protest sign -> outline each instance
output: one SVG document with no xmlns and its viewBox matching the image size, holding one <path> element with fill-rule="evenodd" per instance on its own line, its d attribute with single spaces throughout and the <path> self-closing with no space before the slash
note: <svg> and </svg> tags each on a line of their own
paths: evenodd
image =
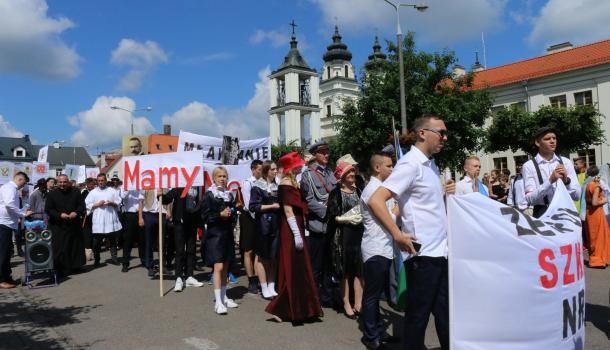
<svg viewBox="0 0 610 350">
<path fill-rule="evenodd" d="M 178 142 L 178 152 L 198 150 L 202 150 L 204 155 L 203 161 L 209 163 L 221 163 L 223 139 L 214 137 L 205 136 L 183 131 L 180 131 Z M 270 137 L 247 140 L 239 140 L 239 147 L 238 164 L 249 164 L 253 159 L 266 160 L 271 159 L 271 150 Z"/>
<path fill-rule="evenodd" d="M 44 178 L 48 177 L 49 165 L 47 162 L 33 162 L 32 165 L 32 175 L 30 178 L 30 182 L 34 184 L 36 184 L 38 180 Z"/>
<path fill-rule="evenodd" d="M 78 181 L 79 179 L 80 167 L 79 165 L 71 164 L 66 164 L 63 173 L 70 179 L 68 180 L 73 180 Z"/>
<path fill-rule="evenodd" d="M 10 182 L 13 178 L 13 174 L 14 164 L 11 162 L 0 162 L 0 184 L 4 184 Z"/>
<path fill-rule="evenodd" d="M 49 145 L 48 147 L 48 145 L 41 148 L 40 149 L 38 155 L 38 162 L 47 162 Z"/>
<path fill-rule="evenodd" d="M 184 187 L 182 194 L 183 198 L 191 186 L 203 186 L 202 163 L 203 151 L 190 151 L 128 157 L 122 157 L 123 175 L 124 180 L 123 184 L 124 190 L 146 190 L 164 188 L 171 188 Z"/>
<path fill-rule="evenodd" d="M 459 196 L 450 196 L 448 200 L 449 244 L 450 344 L 453 349 L 509 350 L 530 349 L 584 349 L 585 332 L 584 328 L 585 286 L 582 251 L 581 222 L 563 182 L 558 181 L 554 197 L 547 212 L 540 218 L 536 219 L 478 194 Z"/>
<path fill-rule="evenodd" d="M 85 171 L 86 175 L 86 178 L 91 178 L 95 179 L 100 172 L 99 168 L 95 167 L 87 167 Z"/>
<path fill-rule="evenodd" d="M 239 164 L 237 165 L 221 165 L 226 168 L 229 176 L 227 184 L 227 188 L 234 190 L 242 186 L 243 182 L 247 179 L 252 176 L 252 173 L 249 164 Z M 218 166 L 214 164 L 205 163 L 203 164 L 205 172 L 204 179 L 205 183 L 204 184 L 206 188 L 212 187 L 213 182 L 212 173 L 214 168 Z"/>
</svg>

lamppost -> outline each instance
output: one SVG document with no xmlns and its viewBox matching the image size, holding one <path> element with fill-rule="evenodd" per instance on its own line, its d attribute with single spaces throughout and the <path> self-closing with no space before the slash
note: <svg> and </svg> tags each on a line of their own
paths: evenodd
<svg viewBox="0 0 610 350">
<path fill-rule="evenodd" d="M 152 111 L 152 107 L 149 106 L 144 108 L 132 110 L 127 109 L 117 106 L 110 106 L 111 109 L 116 110 L 122 110 L 130 113 L 131 117 L 131 134 L 133 137 L 134 133 L 134 128 L 133 121 L 135 116 L 135 112 L 140 111 L 144 111 L 148 112 Z"/>
<path fill-rule="evenodd" d="M 403 134 L 407 132 L 406 105 L 404 74 L 403 54 L 402 49 L 402 34 L 400 22 L 400 18 L 399 11 L 401 7 L 411 7 L 419 11 L 419 12 L 423 12 L 427 10 L 428 6 L 424 4 L 407 4 L 394 2 L 387 0 L 383 0 L 387 3 L 392 6 L 395 10 L 396 15 L 397 31 L 397 39 L 399 58 L 399 74 L 400 82 L 401 116 L 401 120 L 402 132 Z"/>
</svg>

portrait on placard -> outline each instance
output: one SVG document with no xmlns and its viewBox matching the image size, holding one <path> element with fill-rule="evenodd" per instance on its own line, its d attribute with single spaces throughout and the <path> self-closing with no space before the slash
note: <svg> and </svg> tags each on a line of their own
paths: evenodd
<svg viewBox="0 0 610 350">
<path fill-rule="evenodd" d="M 228 165 L 237 165 L 239 161 L 239 155 L 240 151 L 239 138 L 230 136 L 223 136 L 222 150 L 221 157 L 221 163 Z"/>
<path fill-rule="evenodd" d="M 147 136 L 135 135 L 134 136 L 130 135 L 124 135 L 122 141 L 122 152 L 123 156 L 136 156 L 148 154 L 148 140 Z"/>
</svg>

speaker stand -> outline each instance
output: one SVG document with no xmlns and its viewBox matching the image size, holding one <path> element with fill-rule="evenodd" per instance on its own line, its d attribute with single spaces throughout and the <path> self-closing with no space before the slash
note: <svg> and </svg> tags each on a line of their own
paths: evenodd
<svg viewBox="0 0 610 350">
<path fill-rule="evenodd" d="M 52 270 L 48 271 L 44 271 L 49 273 L 49 277 L 55 282 L 50 284 L 39 285 L 39 284 L 35 285 L 32 283 L 35 276 L 35 275 L 39 275 L 44 273 L 45 272 L 39 273 L 34 273 L 26 272 L 25 275 L 25 282 L 26 286 L 30 289 L 38 289 L 58 286 L 58 279 L 57 274 L 55 270 Z"/>
</svg>

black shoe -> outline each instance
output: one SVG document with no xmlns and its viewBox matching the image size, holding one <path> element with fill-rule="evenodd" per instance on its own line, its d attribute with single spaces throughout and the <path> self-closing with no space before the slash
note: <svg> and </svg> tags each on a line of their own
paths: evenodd
<svg viewBox="0 0 610 350">
<path fill-rule="evenodd" d="M 99 260 L 95 260 L 93 266 L 96 267 L 100 267 L 101 265 Z"/>
<path fill-rule="evenodd" d="M 111 263 L 114 265 L 118 266 L 120 264 L 117 258 L 118 257 L 112 257 L 111 259 Z"/>
<path fill-rule="evenodd" d="M 125 273 L 129 271 L 129 266 L 127 265 L 123 265 L 121 271 L 121 272 Z"/>
<path fill-rule="evenodd" d="M 401 341 L 401 338 L 396 336 L 389 335 L 389 334 L 384 332 L 380 337 L 379 341 L 385 343 L 397 343 Z"/>
<path fill-rule="evenodd" d="M 381 343 L 377 340 L 373 341 L 369 341 L 367 340 L 363 337 L 362 339 L 361 337 L 361 341 L 366 348 L 366 349 L 373 350 L 382 350 L 387 348 Z"/>
<path fill-rule="evenodd" d="M 155 272 L 153 268 L 148 268 L 148 276 L 152 278 L 153 276 L 154 278 Z"/>
</svg>

